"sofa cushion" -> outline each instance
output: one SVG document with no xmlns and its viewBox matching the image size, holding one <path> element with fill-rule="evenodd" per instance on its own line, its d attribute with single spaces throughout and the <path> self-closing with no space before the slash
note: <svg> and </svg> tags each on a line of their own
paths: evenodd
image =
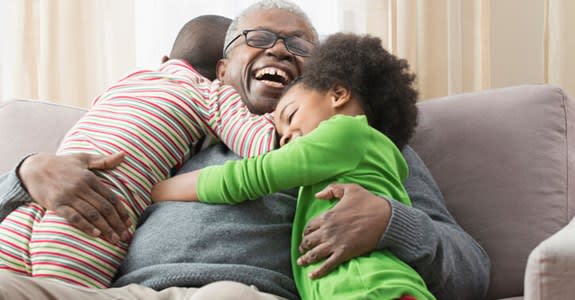
<svg viewBox="0 0 575 300">
<path fill-rule="evenodd" d="M 0 104 L 0 139 L 2 147 L 0 147 L 0 174 L 14 167 L 17 162 L 26 154 L 38 152 L 54 152 L 57 148 L 63 136 L 85 112 L 85 110 L 38 101 L 16 100 L 11 100 Z"/>
<path fill-rule="evenodd" d="M 529 253 L 540 242 L 566 225 L 572 216 L 575 199 L 573 139 L 574 139 L 575 104 L 558 88 L 546 85 L 531 85 L 514 87 L 453 96 L 420 103 L 421 114 L 417 132 L 411 144 L 426 163 L 444 194 L 449 209 L 456 219 L 487 251 L 492 261 L 491 278 L 488 299 L 496 299 L 523 295 L 524 270 Z"/>
</svg>

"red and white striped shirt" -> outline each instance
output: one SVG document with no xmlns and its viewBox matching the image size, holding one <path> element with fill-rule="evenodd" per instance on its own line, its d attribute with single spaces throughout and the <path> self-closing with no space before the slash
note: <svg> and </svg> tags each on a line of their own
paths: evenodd
<svg viewBox="0 0 575 300">
<path fill-rule="evenodd" d="M 91 109 L 66 135 L 59 149 L 58 153 L 83 153 L 109 154 L 123 151 L 127 153 L 126 160 L 117 168 L 97 173 L 118 188 L 119 195 L 131 202 L 137 216 L 150 204 L 150 193 L 154 184 L 168 177 L 172 168 L 181 166 L 189 157 L 191 146 L 206 136 L 222 141 L 233 151 L 243 157 L 250 157 L 273 150 L 275 143 L 275 132 L 271 115 L 255 115 L 250 113 L 234 88 L 223 84 L 218 79 L 212 82 L 203 77 L 194 69 L 185 62 L 178 60 L 169 60 L 157 70 L 141 70 L 131 73 L 109 88 L 93 101 Z"/>
</svg>

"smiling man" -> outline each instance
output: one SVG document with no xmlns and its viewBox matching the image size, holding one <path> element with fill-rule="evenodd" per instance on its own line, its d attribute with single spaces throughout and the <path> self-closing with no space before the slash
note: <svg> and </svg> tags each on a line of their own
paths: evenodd
<svg viewBox="0 0 575 300">
<path fill-rule="evenodd" d="M 128 255 L 117 275 L 113 289 L 91 290 L 58 283 L 0 273 L 0 298 L 19 299 L 189 299 L 298 299 L 290 268 L 290 250 L 291 224 L 296 206 L 295 193 L 286 191 L 235 206 L 166 202 L 153 205 L 143 215 L 130 247 Z M 489 260 L 479 245 L 458 226 L 445 207 L 442 197 L 429 172 L 414 152 L 407 146 L 403 152 L 411 172 L 405 184 L 414 207 L 406 207 L 391 199 L 383 199 L 357 186 L 335 185 L 328 193 L 342 198 L 335 208 L 311 222 L 300 246 L 303 254 L 299 261 L 304 264 L 327 258 L 323 267 L 313 276 L 319 276 L 347 259 L 381 249 L 388 249 L 419 272 L 438 299 L 481 299 L 486 291 L 489 273 Z M 279 0 L 264 0 L 249 7 L 234 20 L 226 36 L 225 56 L 218 65 L 217 74 L 222 81 L 235 87 L 253 113 L 273 112 L 285 85 L 301 74 L 305 58 L 311 55 L 318 36 L 306 15 L 293 3 Z M 63 157 L 39 153 L 24 160 L 20 168 L 0 179 L 0 209 L 10 207 L 10 202 L 20 200 L 1 195 L 32 195 L 38 203 L 54 211 L 75 211 L 63 217 L 69 220 L 86 219 L 81 229 L 89 232 L 97 227 L 104 235 L 111 231 L 121 232 L 124 228 L 96 177 L 87 170 L 87 166 L 112 166 L 101 162 L 109 157 L 97 158 L 78 155 Z M 200 152 L 189 161 L 182 172 L 239 158 L 222 145 L 218 144 Z M 27 190 L 23 189 L 18 180 L 19 175 Z M 224 285 L 215 286 L 210 283 L 223 281 Z"/>
<path fill-rule="evenodd" d="M 248 9 L 233 22 L 228 30 L 224 52 L 224 58 L 218 63 L 218 76 L 222 81 L 235 87 L 246 103 L 251 112 L 261 114 L 273 111 L 286 85 L 297 76 L 301 74 L 305 57 L 310 56 L 318 40 L 318 36 L 308 19 L 294 17 L 294 14 L 286 14 L 286 10 L 277 8 L 267 10 L 265 14 Z"/>
</svg>

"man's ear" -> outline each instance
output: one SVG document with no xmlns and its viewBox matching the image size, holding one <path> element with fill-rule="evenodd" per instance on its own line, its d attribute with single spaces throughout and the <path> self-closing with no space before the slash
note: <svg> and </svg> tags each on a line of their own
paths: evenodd
<svg viewBox="0 0 575 300">
<path fill-rule="evenodd" d="M 170 58 L 167 56 L 165 55 L 163 56 L 161 62 L 162 60 L 162 64 L 169 60 Z"/>
<path fill-rule="evenodd" d="M 333 108 L 341 108 L 350 101 L 351 97 L 351 90 L 341 85 L 334 85 L 329 91 L 331 97 L 332 105 Z"/>
<path fill-rule="evenodd" d="M 216 67 L 216 75 L 219 80 L 223 82 L 223 80 L 226 70 L 228 61 L 227 58 L 223 58 L 219 60 L 218 61 Z"/>
</svg>

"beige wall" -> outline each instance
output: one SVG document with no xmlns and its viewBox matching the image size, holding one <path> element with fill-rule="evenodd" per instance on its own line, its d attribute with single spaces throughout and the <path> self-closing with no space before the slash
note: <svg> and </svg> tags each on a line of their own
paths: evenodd
<svg viewBox="0 0 575 300">
<path fill-rule="evenodd" d="M 491 22 L 490 26 L 491 38 L 490 50 L 491 54 L 491 81 L 492 87 L 501 87 L 519 84 L 544 82 L 543 30 L 544 26 L 544 1 L 538 0 L 497 0 L 491 2 Z"/>
</svg>

